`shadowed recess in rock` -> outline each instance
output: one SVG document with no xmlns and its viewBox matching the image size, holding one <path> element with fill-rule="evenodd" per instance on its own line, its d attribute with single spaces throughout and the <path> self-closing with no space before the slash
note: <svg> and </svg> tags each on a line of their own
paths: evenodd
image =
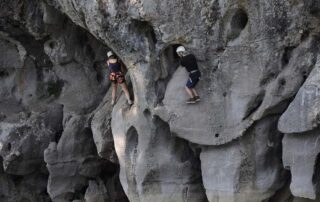
<svg viewBox="0 0 320 202">
<path fill-rule="evenodd" d="M 173 44 L 175 45 L 170 45 L 165 48 L 160 54 L 160 62 L 159 66 L 155 67 L 156 77 L 156 86 L 158 103 L 161 103 L 164 97 L 167 85 L 171 78 L 173 74 L 179 65 L 180 63 L 179 57 L 176 52 L 176 48 L 181 45 L 179 44 Z"/>
<path fill-rule="evenodd" d="M 245 28 L 248 22 L 248 17 L 246 12 L 242 9 L 236 9 L 232 15 L 230 23 L 230 30 L 228 34 L 228 39 L 231 40 L 232 40 L 238 37 L 243 29 Z"/>
<path fill-rule="evenodd" d="M 291 46 L 293 47 L 285 47 L 284 50 L 282 58 L 281 62 L 282 60 L 282 68 L 284 68 L 289 62 L 290 58 L 292 54 L 292 51 L 297 47 Z"/>
<path fill-rule="evenodd" d="M 134 127 L 130 127 L 126 135 L 126 143 L 127 143 L 125 151 L 126 157 L 126 174 L 128 182 L 128 186 L 129 190 L 128 191 L 133 198 L 135 200 L 139 198 L 139 195 L 137 190 L 136 173 L 136 164 L 138 152 L 138 135 L 137 131 Z"/>
<path fill-rule="evenodd" d="M 133 36 L 134 34 L 136 37 L 136 38 L 131 51 L 138 51 L 142 53 L 146 53 L 148 54 L 150 50 L 146 50 L 145 47 L 146 44 L 144 43 L 147 43 L 150 49 L 153 50 L 157 41 L 156 35 L 152 26 L 152 24 L 147 21 L 143 21 L 134 19 L 132 19 L 129 27 L 130 33 L 131 31 Z M 145 55 L 142 55 L 142 57 L 145 57 Z"/>
<path fill-rule="evenodd" d="M 148 145 L 146 145 L 144 157 L 153 161 L 154 165 L 147 166 L 148 171 L 144 174 L 142 183 L 143 187 L 143 194 L 141 198 L 145 200 L 149 200 L 160 201 L 162 197 L 167 200 L 182 201 L 203 202 L 207 201 L 202 184 L 199 154 L 192 149 L 187 141 L 176 137 L 174 134 L 171 134 L 169 125 L 157 116 L 150 117 L 156 128 L 155 134 L 150 138 Z M 172 193 L 172 189 L 177 191 L 173 192 Z"/>
<path fill-rule="evenodd" d="M 317 199 L 319 199 L 320 197 L 320 182 L 319 184 L 320 178 L 320 153 L 319 153 L 316 158 L 316 159 L 314 167 L 314 173 L 312 177 L 312 182 L 315 186 L 316 191 L 317 195 Z"/>
</svg>

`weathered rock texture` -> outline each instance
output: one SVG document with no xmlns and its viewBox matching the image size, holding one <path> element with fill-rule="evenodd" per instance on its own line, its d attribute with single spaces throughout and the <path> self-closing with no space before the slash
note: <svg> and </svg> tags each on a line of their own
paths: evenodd
<svg viewBox="0 0 320 202">
<path fill-rule="evenodd" d="M 142 202 L 175 201 L 214 202 L 311 201 L 318 200 L 320 163 L 318 142 L 320 130 L 320 2 L 306 0 L 270 1 L 210 0 L 159 1 L 155 0 L 35 0 L 30 2 L 23 0 L 3 0 L 0 4 L 1 11 L 0 28 L 0 153 L 3 166 L 0 170 L 0 196 L 2 201 L 26 200 L 31 201 L 123 201 Z M 113 50 L 122 60 L 128 68 L 127 78 L 135 104 L 129 107 L 121 93 L 114 109 L 110 103 L 110 83 L 107 79 L 107 70 L 104 65 L 107 50 Z M 197 57 L 202 77 L 197 89 L 201 97 L 201 102 L 194 105 L 183 104 L 187 96 L 184 87 L 188 74 L 180 65 L 174 48 L 181 44 Z"/>
<path fill-rule="evenodd" d="M 104 97 L 110 84 L 105 77 L 107 71 L 104 67 L 105 53 L 109 49 L 86 31 L 78 27 L 63 14 L 43 1 L 2 1 L 1 6 L 0 48 L 1 52 L 0 80 L 1 84 L 0 117 L 0 132 L 1 178 L 0 197 L 1 201 L 70 201 L 75 200 L 98 201 L 127 201 L 118 178 L 118 168 L 110 126 L 110 105 Z M 109 113 L 99 116 L 101 106 L 108 106 Z M 109 143 L 105 147 L 106 139 Z M 98 143 L 104 147 L 99 147 Z M 96 147 L 95 140 L 98 142 Z"/>
</svg>

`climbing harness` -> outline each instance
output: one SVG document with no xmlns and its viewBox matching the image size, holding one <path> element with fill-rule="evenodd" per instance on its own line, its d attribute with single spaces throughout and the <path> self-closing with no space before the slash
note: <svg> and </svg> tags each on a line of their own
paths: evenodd
<svg viewBox="0 0 320 202">
<path fill-rule="evenodd" d="M 125 80 L 125 78 L 122 72 L 111 72 L 109 76 L 109 79 L 114 82 L 116 82 L 120 84 L 124 82 Z"/>
</svg>

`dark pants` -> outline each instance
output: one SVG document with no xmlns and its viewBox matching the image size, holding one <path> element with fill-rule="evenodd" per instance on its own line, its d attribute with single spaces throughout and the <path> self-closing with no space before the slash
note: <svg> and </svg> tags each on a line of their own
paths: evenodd
<svg viewBox="0 0 320 202">
<path fill-rule="evenodd" d="M 194 72 L 189 73 L 189 78 L 186 84 L 186 87 L 190 88 L 194 88 L 196 86 L 200 79 L 201 75 L 200 71 L 198 70 L 196 71 L 192 71 Z"/>
</svg>

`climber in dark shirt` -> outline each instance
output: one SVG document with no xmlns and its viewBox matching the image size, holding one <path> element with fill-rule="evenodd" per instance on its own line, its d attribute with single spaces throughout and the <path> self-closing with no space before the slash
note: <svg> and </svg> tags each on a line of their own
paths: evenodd
<svg viewBox="0 0 320 202">
<path fill-rule="evenodd" d="M 129 105 L 131 105 L 133 104 L 130 98 L 129 92 L 125 81 L 125 77 L 123 72 L 123 65 L 113 53 L 114 52 L 109 51 L 107 54 L 108 58 L 107 63 L 109 70 L 109 78 L 112 83 L 112 99 L 111 103 L 113 107 L 114 105 L 116 100 L 116 96 L 118 84 L 120 84 L 124 92 L 127 99 Z"/>
<path fill-rule="evenodd" d="M 185 88 L 190 97 L 191 98 L 187 100 L 186 103 L 191 104 L 195 103 L 201 100 L 195 89 L 195 87 L 199 81 L 201 74 L 198 68 L 197 62 L 195 56 L 192 54 L 188 54 L 183 46 L 179 46 L 176 50 L 176 51 L 178 55 L 181 59 L 181 66 L 184 66 L 188 72 L 189 73 L 189 77 L 187 82 Z"/>
</svg>

